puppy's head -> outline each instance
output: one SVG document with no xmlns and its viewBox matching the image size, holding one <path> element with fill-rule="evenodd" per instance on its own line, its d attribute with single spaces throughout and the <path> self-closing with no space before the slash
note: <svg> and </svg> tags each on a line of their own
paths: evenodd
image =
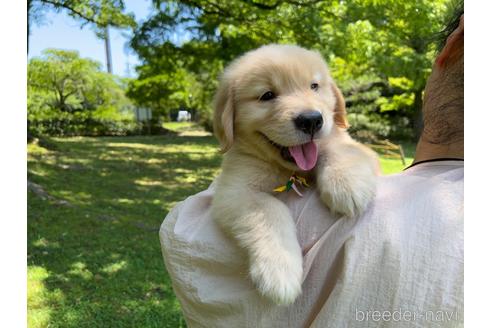
<svg viewBox="0 0 492 328">
<path fill-rule="evenodd" d="M 301 169 L 307 171 L 313 168 L 317 159 L 317 141 L 326 136 L 335 128 L 347 128 L 345 104 L 341 93 L 334 83 L 320 54 L 296 46 L 284 45 L 268 45 L 247 53 L 233 62 L 224 72 L 215 98 L 214 131 L 221 144 L 222 151 L 226 152 L 233 144 L 237 144 L 240 149 L 263 159 L 273 161 L 291 170 Z"/>
</svg>

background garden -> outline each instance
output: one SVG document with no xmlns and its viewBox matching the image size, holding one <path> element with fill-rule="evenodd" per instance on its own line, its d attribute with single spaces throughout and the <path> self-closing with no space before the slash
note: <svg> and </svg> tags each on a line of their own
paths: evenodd
<svg viewBox="0 0 492 328">
<path fill-rule="evenodd" d="M 422 93 L 436 53 L 438 35 L 453 4 L 448 1 L 355 0 L 351 1 L 294 0 L 215 0 L 153 1 L 151 15 L 138 22 L 122 0 L 28 0 L 28 25 L 39 24 L 50 11 L 69 14 L 79 24 L 89 26 L 97 36 L 104 39 L 107 26 L 128 32 L 128 46 L 141 60 L 134 77 L 122 77 L 108 72 L 108 65 L 81 56 L 73 50 L 46 49 L 43 55 L 28 61 L 28 318 L 30 327 L 177 327 L 185 325 L 163 264 L 158 237 L 158 227 L 171 207 L 179 201 L 206 188 L 218 172 L 220 161 L 217 143 L 211 134 L 211 101 L 218 75 L 229 61 L 246 51 L 268 43 L 293 43 L 320 51 L 329 64 L 332 74 L 346 97 L 352 134 L 366 144 L 380 144 L 386 140 L 403 148 L 407 166 L 411 162 L 421 126 Z M 397 148 L 390 156 L 380 149 L 382 169 L 385 174 L 398 172 L 404 167 Z M 191 113 L 191 122 L 175 122 L 179 110 Z M 153 115 L 151 119 L 141 120 L 136 113 L 143 109 Z"/>
</svg>

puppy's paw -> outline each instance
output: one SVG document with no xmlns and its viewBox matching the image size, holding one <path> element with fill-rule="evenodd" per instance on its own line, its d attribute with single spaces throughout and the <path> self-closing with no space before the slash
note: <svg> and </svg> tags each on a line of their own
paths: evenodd
<svg viewBox="0 0 492 328">
<path fill-rule="evenodd" d="M 301 292 L 302 276 L 302 255 L 287 254 L 283 256 L 279 254 L 271 258 L 265 257 L 253 259 L 250 268 L 250 273 L 252 280 L 262 295 L 268 298 L 279 305 L 287 305 L 292 304 Z"/>
<path fill-rule="evenodd" d="M 359 216 L 367 207 L 373 198 L 375 193 L 376 185 L 376 174 L 356 174 L 357 172 L 350 173 L 350 171 L 339 174 L 331 174 L 323 178 L 320 182 L 319 186 L 320 196 L 323 202 L 334 212 L 349 217 Z"/>
</svg>

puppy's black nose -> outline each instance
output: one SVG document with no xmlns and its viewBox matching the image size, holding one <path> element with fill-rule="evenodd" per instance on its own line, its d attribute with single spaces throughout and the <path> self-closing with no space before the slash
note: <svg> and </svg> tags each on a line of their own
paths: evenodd
<svg viewBox="0 0 492 328">
<path fill-rule="evenodd" d="M 312 136 L 322 128 L 323 122 L 323 118 L 320 112 L 316 111 L 309 111 L 301 114 L 294 119 L 295 126 L 300 130 L 307 134 Z"/>
</svg>

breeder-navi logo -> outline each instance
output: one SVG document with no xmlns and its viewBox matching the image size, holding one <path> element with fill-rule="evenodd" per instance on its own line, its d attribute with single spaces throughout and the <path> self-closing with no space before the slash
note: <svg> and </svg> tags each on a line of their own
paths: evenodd
<svg viewBox="0 0 492 328">
<path fill-rule="evenodd" d="M 356 308 L 355 311 L 355 321 L 372 321 L 377 322 L 381 321 L 388 322 L 390 321 L 395 322 L 425 321 L 436 322 L 440 322 L 459 321 L 460 317 L 458 311 L 416 311 L 404 310 L 400 308 L 396 310 L 367 310 L 363 311 Z"/>
</svg>

